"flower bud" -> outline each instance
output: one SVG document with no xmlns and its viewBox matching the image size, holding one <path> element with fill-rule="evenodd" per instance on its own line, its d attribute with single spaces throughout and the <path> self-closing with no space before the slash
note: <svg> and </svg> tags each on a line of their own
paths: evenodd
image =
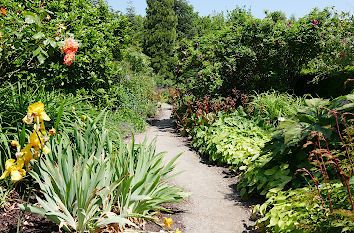
<svg viewBox="0 0 354 233">
<path fill-rule="evenodd" d="M 14 140 L 12 141 L 11 142 L 11 146 L 19 146 L 19 142 Z"/>
<path fill-rule="evenodd" d="M 49 130 L 49 133 L 52 137 L 55 133 L 56 135 L 56 130 L 53 128 Z"/>
</svg>

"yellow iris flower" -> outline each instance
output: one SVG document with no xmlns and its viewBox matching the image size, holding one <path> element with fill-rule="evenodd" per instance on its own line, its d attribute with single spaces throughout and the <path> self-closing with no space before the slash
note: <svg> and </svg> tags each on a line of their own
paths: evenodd
<svg viewBox="0 0 354 233">
<path fill-rule="evenodd" d="M 179 229 L 178 227 L 174 233 L 182 233 Z"/>
<path fill-rule="evenodd" d="M 22 158 L 24 159 L 24 163 L 27 164 L 33 159 L 33 155 L 31 151 L 32 146 L 31 144 L 27 144 L 21 151 L 23 154 Z"/>
<path fill-rule="evenodd" d="M 28 111 L 27 114 L 23 120 L 25 122 L 29 124 L 33 123 L 33 119 L 38 117 L 38 118 L 40 122 L 45 121 L 50 121 L 50 119 L 49 117 L 44 110 L 44 104 L 40 101 L 38 102 L 33 104 L 28 107 Z"/>
<path fill-rule="evenodd" d="M 164 221 L 165 227 L 169 227 L 167 228 L 171 229 L 171 225 L 173 224 L 173 220 L 170 218 L 165 218 L 164 216 Z"/>
<path fill-rule="evenodd" d="M 24 161 L 22 158 L 18 158 L 17 161 L 14 159 L 8 159 L 5 164 L 5 171 L 0 178 L 0 180 L 2 180 L 6 178 L 11 174 L 11 178 L 12 182 L 17 182 L 21 180 L 22 180 L 23 176 L 27 175 L 26 174 L 26 170 L 22 169 L 24 165 Z"/>
<path fill-rule="evenodd" d="M 42 137 L 42 133 L 40 132 L 36 132 L 34 129 L 33 132 L 30 136 L 30 140 L 29 144 L 30 144 L 36 149 L 40 148 L 43 141 Z"/>
</svg>

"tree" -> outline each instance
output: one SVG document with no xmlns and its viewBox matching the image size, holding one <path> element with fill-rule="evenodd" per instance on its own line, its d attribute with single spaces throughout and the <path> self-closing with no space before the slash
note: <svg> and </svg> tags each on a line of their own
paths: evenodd
<svg viewBox="0 0 354 233">
<path fill-rule="evenodd" d="M 144 47 L 144 51 L 147 55 L 151 57 L 151 63 L 156 73 L 159 73 L 163 75 L 168 75 L 169 73 L 170 67 L 173 67 L 173 56 L 176 38 L 177 38 L 176 28 L 177 24 L 177 17 L 173 9 L 174 5 L 174 0 L 147 0 L 146 19 L 145 24 Z"/>
<path fill-rule="evenodd" d="M 178 20 L 177 31 L 177 36 L 178 40 L 180 40 L 184 38 L 188 39 L 192 39 L 193 37 L 197 35 L 196 21 L 197 21 L 198 14 L 194 12 L 193 7 L 194 6 L 189 5 L 187 1 L 185 0 L 175 0 L 175 3 L 174 10 Z"/>
<path fill-rule="evenodd" d="M 144 24 L 144 17 L 136 14 L 135 8 L 132 1 L 130 0 L 127 3 L 128 5 L 126 9 L 126 15 L 128 19 L 129 23 L 130 30 L 128 32 L 130 40 L 130 44 L 140 48 L 143 42 Z"/>
</svg>

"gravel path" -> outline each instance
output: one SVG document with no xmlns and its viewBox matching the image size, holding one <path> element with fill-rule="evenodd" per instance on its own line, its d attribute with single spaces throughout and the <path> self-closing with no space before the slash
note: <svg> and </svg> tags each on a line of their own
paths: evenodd
<svg viewBox="0 0 354 233">
<path fill-rule="evenodd" d="M 215 233 L 248 232 L 252 223 L 249 219 L 251 214 L 249 208 L 240 201 L 240 197 L 234 190 L 235 178 L 232 177 L 227 169 L 209 165 L 205 162 L 191 149 L 186 139 L 177 135 L 172 128 L 171 111 L 171 106 L 167 104 L 163 104 L 159 117 L 151 121 L 151 125 L 145 133 L 136 136 L 136 141 L 142 141 L 146 136 L 150 141 L 157 136 L 157 152 L 167 151 L 166 161 L 168 161 L 178 154 L 183 152 L 182 156 L 177 160 L 176 172 L 185 171 L 171 180 L 174 185 L 183 186 L 185 191 L 191 193 L 191 196 L 187 198 L 186 202 L 178 205 L 177 207 L 180 211 L 178 219 L 183 223 L 183 233 Z"/>
</svg>

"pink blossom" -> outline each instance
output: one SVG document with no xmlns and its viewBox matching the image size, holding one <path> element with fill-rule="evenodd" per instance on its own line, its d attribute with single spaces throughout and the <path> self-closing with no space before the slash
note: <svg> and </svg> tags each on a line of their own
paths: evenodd
<svg viewBox="0 0 354 233">
<path fill-rule="evenodd" d="M 240 55 L 238 54 L 236 54 L 235 57 L 240 57 Z"/>
<path fill-rule="evenodd" d="M 345 38 L 342 43 L 346 43 L 347 42 Z"/>
<path fill-rule="evenodd" d="M 342 51 L 339 56 L 339 58 L 342 58 L 344 54 L 344 51 Z"/>
<path fill-rule="evenodd" d="M 313 25 L 317 25 L 318 24 L 317 20 L 313 20 L 312 23 L 313 21 Z"/>
<path fill-rule="evenodd" d="M 183 51 L 182 53 L 185 55 L 187 55 L 187 52 Z"/>
<path fill-rule="evenodd" d="M 286 26 L 289 27 L 290 27 L 290 23 L 287 23 Z"/>
<path fill-rule="evenodd" d="M 180 71 L 177 69 L 174 71 L 177 73 Z"/>
<path fill-rule="evenodd" d="M 199 57 L 202 58 L 202 54 L 200 54 Z"/>
<path fill-rule="evenodd" d="M 281 43 L 279 39 L 277 42 L 280 46 Z"/>
<path fill-rule="evenodd" d="M 231 66 L 230 69 L 231 72 L 233 70 Z"/>
<path fill-rule="evenodd" d="M 182 63 L 184 60 L 185 59 L 181 59 Z"/>
<path fill-rule="evenodd" d="M 276 51 L 275 51 L 274 55 L 275 53 L 275 55 L 279 53 Z"/>
<path fill-rule="evenodd" d="M 193 45 L 198 46 L 200 44 L 197 42 Z"/>
<path fill-rule="evenodd" d="M 199 73 L 196 75 L 199 77 L 202 75 Z"/>
</svg>

